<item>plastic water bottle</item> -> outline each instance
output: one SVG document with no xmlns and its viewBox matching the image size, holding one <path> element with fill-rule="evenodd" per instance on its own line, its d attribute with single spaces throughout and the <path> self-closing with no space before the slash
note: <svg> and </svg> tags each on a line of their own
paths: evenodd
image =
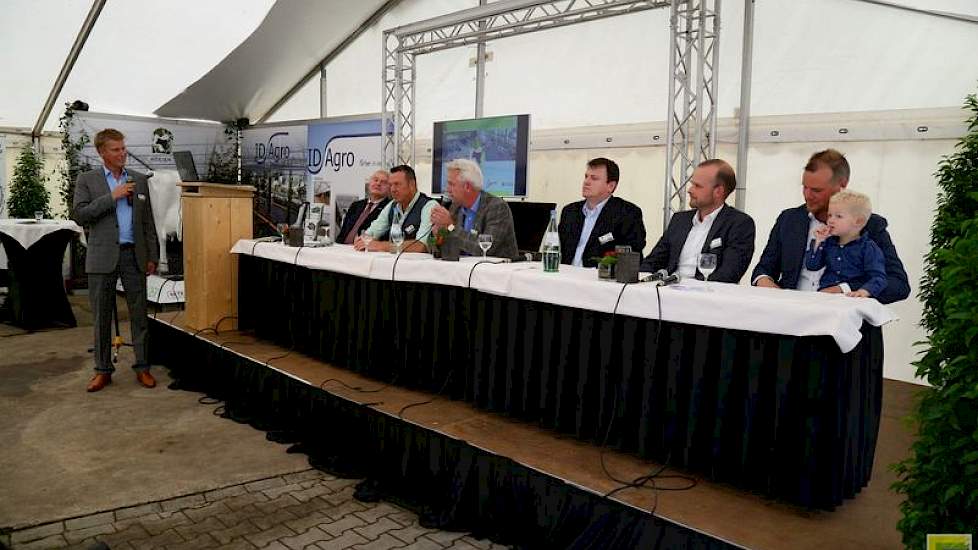
<svg viewBox="0 0 978 550">
<path fill-rule="evenodd" d="M 560 241 L 557 228 L 556 211 L 552 210 L 550 219 L 543 241 L 542 257 L 544 272 L 558 272 L 561 259 Z"/>
</svg>

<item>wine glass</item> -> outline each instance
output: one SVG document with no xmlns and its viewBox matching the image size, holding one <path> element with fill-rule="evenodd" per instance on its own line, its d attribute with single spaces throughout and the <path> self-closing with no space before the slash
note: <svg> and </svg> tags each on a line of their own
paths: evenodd
<svg viewBox="0 0 978 550">
<path fill-rule="evenodd" d="M 282 242 L 285 243 L 287 239 L 287 235 L 289 230 L 289 223 L 276 223 L 276 228 L 282 238 Z"/>
<path fill-rule="evenodd" d="M 479 234 L 477 238 L 478 240 L 478 246 L 482 249 L 483 253 L 483 259 L 486 259 L 487 252 L 491 248 L 492 244 L 492 234 Z"/>
<path fill-rule="evenodd" d="M 404 234 L 400 223 L 396 223 L 391 225 L 390 232 L 390 240 L 396 246 L 391 253 L 396 253 L 400 251 L 401 246 L 404 241 Z"/>
<path fill-rule="evenodd" d="M 369 248 L 370 244 L 373 240 L 373 238 L 367 231 L 363 231 L 360 235 L 360 237 L 364 246 L 364 252 L 369 252 Z"/>
<path fill-rule="evenodd" d="M 698 268 L 700 272 L 704 276 L 704 280 L 707 284 L 707 290 L 709 290 L 708 278 L 715 271 L 717 264 L 717 258 L 716 254 L 710 253 L 703 253 L 699 255 Z"/>
</svg>

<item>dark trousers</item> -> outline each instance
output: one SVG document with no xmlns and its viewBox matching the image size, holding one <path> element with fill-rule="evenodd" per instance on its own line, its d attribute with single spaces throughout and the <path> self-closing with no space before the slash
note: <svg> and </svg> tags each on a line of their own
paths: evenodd
<svg viewBox="0 0 978 550">
<path fill-rule="evenodd" d="M 130 246 L 122 246 L 120 250 L 119 261 L 115 271 L 111 273 L 89 273 L 89 295 L 94 318 L 94 344 L 95 372 L 100 373 L 111 373 L 115 370 L 111 360 L 112 319 L 116 297 L 116 281 L 121 277 L 128 307 L 131 330 L 131 339 L 135 354 L 134 371 L 149 369 L 146 341 L 148 329 L 146 280 L 145 269 L 138 267 L 134 249 Z"/>
</svg>

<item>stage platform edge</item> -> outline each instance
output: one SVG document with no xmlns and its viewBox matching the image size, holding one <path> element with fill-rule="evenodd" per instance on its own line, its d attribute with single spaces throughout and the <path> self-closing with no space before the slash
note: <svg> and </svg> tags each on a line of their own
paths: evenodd
<svg viewBox="0 0 978 550">
<path fill-rule="evenodd" d="M 696 477 L 697 486 L 687 491 L 622 490 L 609 499 L 603 496 L 621 485 L 608 477 L 601 464 L 618 479 L 634 479 L 658 468 L 657 464 L 548 431 L 532 424 L 478 409 L 469 404 L 367 378 L 238 331 L 193 330 L 181 323 L 182 311 L 150 316 L 152 364 L 168 366 L 181 389 L 201 392 L 224 400 L 227 415 L 269 433 L 269 439 L 295 443 L 295 449 L 310 454 L 310 463 L 336 474 L 366 478 L 359 488 L 363 495 L 380 496 L 415 510 L 430 527 L 465 531 L 519 548 L 737 548 L 898 548 L 899 496 L 888 489 L 894 478 L 887 466 L 905 456 L 913 439 L 901 422 L 916 386 L 885 380 L 883 412 L 872 481 L 857 497 L 831 512 L 802 509 Z M 679 483 L 667 477 L 658 484 L 665 488 Z M 665 473 L 691 475 L 671 468 Z"/>
</svg>

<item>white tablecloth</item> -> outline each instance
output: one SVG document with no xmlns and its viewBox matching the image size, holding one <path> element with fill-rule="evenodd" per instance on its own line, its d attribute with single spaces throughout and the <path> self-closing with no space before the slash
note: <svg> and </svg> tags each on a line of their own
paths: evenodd
<svg viewBox="0 0 978 550">
<path fill-rule="evenodd" d="M 0 220 L 0 232 L 10 236 L 22 245 L 26 249 L 48 234 L 59 230 L 66 229 L 81 233 L 83 229 L 71 220 L 42 220 L 40 221 L 8 218 Z M 0 269 L 7 269 L 7 259 L 5 250 L 0 245 Z"/>
<path fill-rule="evenodd" d="M 684 280 L 681 284 L 658 288 L 649 283 L 631 285 L 623 291 L 617 314 L 650 319 L 659 319 L 659 296 L 661 296 L 661 318 L 666 321 L 738 330 L 795 336 L 831 335 L 843 352 L 850 352 L 861 339 L 860 328 L 864 320 L 877 327 L 897 319 L 891 310 L 874 299 L 849 298 L 845 296 L 761 288 L 723 283 L 705 283 L 695 280 Z M 231 251 L 297 265 L 375 279 L 420 282 L 468 287 L 484 292 L 520 299 L 612 313 L 623 284 L 598 280 L 596 270 L 562 265 L 558 273 L 544 273 L 540 263 L 501 263 L 483 264 L 481 258 L 463 258 L 458 262 L 434 261 L 429 254 L 402 254 L 394 268 L 395 256 L 384 252 L 357 252 L 350 246 L 342 245 L 320 248 L 295 248 L 276 243 L 257 243 L 251 240 L 240 240 Z"/>
</svg>

